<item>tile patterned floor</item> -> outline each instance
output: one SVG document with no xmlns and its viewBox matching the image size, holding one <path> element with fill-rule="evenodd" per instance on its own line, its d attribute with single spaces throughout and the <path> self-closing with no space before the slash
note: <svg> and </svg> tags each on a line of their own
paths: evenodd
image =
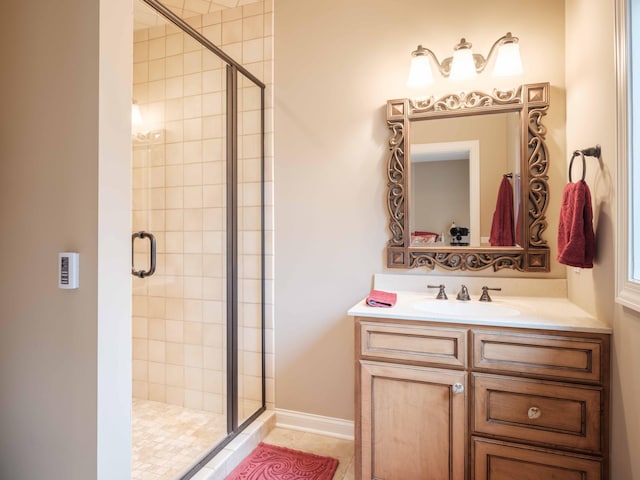
<svg viewBox="0 0 640 480">
<path fill-rule="evenodd" d="M 339 460 L 339 464 L 335 474 L 332 480 L 354 480 L 354 442 L 351 440 L 346 440 L 310 433 L 285 429 L 276 426 L 267 436 L 263 441 L 270 444 L 335 458 Z"/>
<path fill-rule="evenodd" d="M 226 434 L 226 420 L 223 416 L 147 400 L 133 399 L 133 459 L 132 480 L 173 480 L 183 473 L 214 446 Z M 331 457 L 338 459 L 340 463 L 332 480 L 354 480 L 354 441 L 276 427 L 271 430 L 262 441 L 271 444 Z M 215 479 L 222 478 L 226 475 L 205 467 L 194 479 Z M 242 455 L 247 455 L 260 440 L 256 438 L 251 443 Z M 235 464 L 239 463 L 243 457 L 237 457 Z M 241 437 L 250 435 L 244 432 Z M 210 464 L 217 463 L 214 458 Z"/>
<path fill-rule="evenodd" d="M 133 451 L 132 480 L 172 480 L 191 466 L 205 454 L 221 439 L 226 435 L 226 417 L 208 412 L 147 400 L 133 399 L 132 433 Z"/>
</svg>

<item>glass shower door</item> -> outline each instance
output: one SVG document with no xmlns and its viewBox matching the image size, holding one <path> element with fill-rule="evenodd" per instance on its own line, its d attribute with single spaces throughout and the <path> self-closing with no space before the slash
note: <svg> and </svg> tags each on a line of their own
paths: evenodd
<svg viewBox="0 0 640 480">
<path fill-rule="evenodd" d="M 134 99 L 140 114 L 134 133 L 133 194 L 133 227 L 136 237 L 132 247 L 134 270 L 149 271 L 152 233 L 155 237 L 156 257 L 155 274 L 134 275 L 133 353 L 134 433 L 134 478 L 159 480 L 180 477 L 189 478 L 265 409 L 264 356 L 264 195 L 263 187 L 264 129 L 264 84 L 201 34 L 222 29 L 225 15 L 199 15 L 186 9 L 170 10 L 155 0 L 135 0 L 134 69 Z M 145 463 L 149 455 L 159 457 L 158 466 Z M 171 465 L 172 471 L 162 471 L 161 465 Z"/>
<path fill-rule="evenodd" d="M 133 136 L 132 207 L 132 231 L 154 235 L 156 244 L 156 269 L 152 275 L 133 276 L 133 318 L 134 472 L 138 478 L 174 478 L 183 473 L 227 436 L 227 230 L 225 65 L 217 56 L 142 2 L 136 2 L 136 28 L 134 38 L 134 99 L 140 114 Z M 145 236 L 133 242 L 133 269 L 148 271 L 151 241 Z"/>
</svg>

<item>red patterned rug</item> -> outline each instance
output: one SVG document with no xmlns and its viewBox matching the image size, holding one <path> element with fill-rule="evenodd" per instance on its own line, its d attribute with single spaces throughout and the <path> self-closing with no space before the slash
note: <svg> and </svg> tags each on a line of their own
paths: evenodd
<svg viewBox="0 0 640 480">
<path fill-rule="evenodd" d="M 338 465 L 338 460 L 331 458 L 276 446 L 264 443 L 260 443 L 242 463 L 228 476 L 225 480 L 331 480 Z"/>
</svg>

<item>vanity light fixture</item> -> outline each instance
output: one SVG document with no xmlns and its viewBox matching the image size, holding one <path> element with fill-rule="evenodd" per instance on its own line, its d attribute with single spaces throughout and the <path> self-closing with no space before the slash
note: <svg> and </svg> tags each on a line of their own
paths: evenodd
<svg viewBox="0 0 640 480">
<path fill-rule="evenodd" d="M 434 81 L 429 60 L 430 56 L 443 77 L 449 77 L 453 80 L 462 80 L 474 77 L 479 73 L 483 72 L 492 57 L 496 56 L 493 73 L 494 76 L 509 76 L 522 74 L 522 63 L 519 50 L 518 39 L 508 32 L 494 42 L 486 58 L 480 54 L 473 53 L 471 43 L 462 38 L 459 43 L 455 45 L 453 55 L 440 62 L 431 50 L 420 45 L 412 53 L 412 61 L 407 86 L 412 87 L 424 86 Z"/>
</svg>

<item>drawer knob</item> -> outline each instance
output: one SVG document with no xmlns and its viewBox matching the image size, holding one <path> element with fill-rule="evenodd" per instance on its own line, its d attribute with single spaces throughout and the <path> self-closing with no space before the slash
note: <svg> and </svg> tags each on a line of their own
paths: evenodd
<svg viewBox="0 0 640 480">
<path fill-rule="evenodd" d="M 536 407 L 530 407 L 528 410 L 528 418 L 531 419 L 539 419 L 542 413 L 540 408 Z"/>
<path fill-rule="evenodd" d="M 464 385 L 460 383 L 456 383 L 452 385 L 452 390 L 454 394 L 458 394 L 464 392 Z"/>
</svg>

